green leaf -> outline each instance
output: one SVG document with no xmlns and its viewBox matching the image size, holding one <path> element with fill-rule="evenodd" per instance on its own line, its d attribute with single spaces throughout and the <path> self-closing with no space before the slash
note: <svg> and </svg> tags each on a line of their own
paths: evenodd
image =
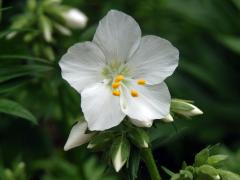
<svg viewBox="0 0 240 180">
<path fill-rule="evenodd" d="M 170 176 L 174 176 L 175 173 L 163 166 L 160 167 L 166 172 L 164 173 L 168 174 Z"/>
<path fill-rule="evenodd" d="M 204 163 L 205 165 L 207 161 L 209 156 L 209 147 L 208 147 L 204 149 L 198 153 L 195 157 L 195 158 L 194 166 L 198 166 L 196 167 L 203 165 Z"/>
<path fill-rule="evenodd" d="M 207 163 L 211 165 L 215 165 L 227 159 L 229 157 L 226 155 L 215 155 L 208 157 L 207 162 Z"/>
<path fill-rule="evenodd" d="M 130 151 L 130 145 L 128 141 L 125 137 L 122 136 L 115 139 L 113 145 L 112 143 L 111 152 L 111 157 L 113 165 L 117 173 L 118 172 L 120 171 L 120 170 L 124 165 L 127 161 L 129 157 Z"/>
<path fill-rule="evenodd" d="M 236 5 L 239 10 L 240 10 L 240 1 L 238 0 L 232 0 L 235 5 Z"/>
<path fill-rule="evenodd" d="M 42 73 L 40 74 L 41 76 L 43 71 L 44 72 L 49 71 L 53 69 L 54 68 L 50 66 L 40 65 L 32 65 L 28 64 L 30 65 L 18 65 L 12 66 L 9 70 L 9 66 L 1 67 L 0 68 L 0 83 L 7 81 L 11 79 L 28 75 L 34 75 L 32 74 Z"/>
<path fill-rule="evenodd" d="M 219 36 L 217 39 L 224 45 L 231 50 L 239 54 L 240 54 L 240 37 L 228 36 Z"/>
<path fill-rule="evenodd" d="M 39 62 L 46 64 L 52 65 L 51 64 L 53 63 L 47 60 L 42 58 L 29 56 L 23 55 L 12 55 L 6 54 L 4 55 L 0 55 L 0 59 L 5 59 L 20 60 L 29 60 Z"/>
<path fill-rule="evenodd" d="M 26 109 L 18 103 L 10 100 L 4 99 L 0 99 L 0 113 L 3 113 L 15 116 L 20 117 L 24 119 L 28 120 L 33 123 L 36 124 L 37 124 L 37 119 Z"/>
<path fill-rule="evenodd" d="M 149 147 L 150 139 L 148 135 L 143 129 L 137 128 L 133 128 L 129 133 L 128 135 L 130 138 L 133 144 L 135 144 L 137 147 L 142 148 L 147 148 Z"/>
</svg>

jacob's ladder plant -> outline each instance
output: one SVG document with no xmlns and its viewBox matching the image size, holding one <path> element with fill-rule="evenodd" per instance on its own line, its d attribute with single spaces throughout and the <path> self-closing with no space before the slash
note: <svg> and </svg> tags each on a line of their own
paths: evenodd
<svg viewBox="0 0 240 180">
<path fill-rule="evenodd" d="M 129 159 L 130 150 L 133 145 L 141 150 L 141 156 L 147 166 L 152 179 L 161 179 L 154 161 L 150 147 L 150 141 L 145 127 L 151 128 L 154 120 L 162 119 L 165 122 L 172 122 L 174 113 L 191 116 L 203 113 L 199 109 L 191 114 L 195 107 L 189 103 L 182 100 L 178 100 L 172 101 L 173 109 L 171 116 L 170 112 L 171 98 L 167 85 L 163 81 L 172 74 L 178 65 L 179 51 L 169 41 L 154 35 L 141 36 L 141 29 L 135 20 L 130 16 L 122 12 L 115 10 L 111 10 L 99 23 L 95 34 L 92 41 L 78 43 L 69 48 L 67 52 L 61 59 L 59 63 L 62 73 L 62 77 L 77 91 L 81 94 L 81 107 L 86 121 L 81 121 L 74 125 L 72 129 L 64 149 L 68 150 L 72 148 L 83 144 L 89 141 L 88 148 L 93 150 L 110 149 L 107 153 L 107 158 L 111 159 L 114 168 L 118 172 Z M 184 109 L 180 107 L 189 107 Z"/>
</svg>

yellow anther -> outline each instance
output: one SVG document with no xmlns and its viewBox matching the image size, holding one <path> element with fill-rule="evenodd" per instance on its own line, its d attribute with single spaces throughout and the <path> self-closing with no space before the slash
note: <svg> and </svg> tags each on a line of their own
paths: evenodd
<svg viewBox="0 0 240 180">
<path fill-rule="evenodd" d="M 120 91 L 116 89 L 112 91 L 112 94 L 115 96 L 120 96 Z"/>
<path fill-rule="evenodd" d="M 138 79 L 140 80 L 137 80 L 138 85 L 145 85 L 146 84 L 146 80 L 142 79 Z"/>
<path fill-rule="evenodd" d="M 124 78 L 124 76 L 122 75 L 117 75 L 115 79 L 115 82 L 119 82 L 123 80 Z"/>
<path fill-rule="evenodd" d="M 136 90 L 131 90 L 131 93 L 132 97 L 138 97 L 139 94 L 138 93 Z"/>
<path fill-rule="evenodd" d="M 114 88 L 114 89 L 119 87 L 120 86 L 120 82 L 116 82 L 112 84 L 112 88 Z"/>
</svg>

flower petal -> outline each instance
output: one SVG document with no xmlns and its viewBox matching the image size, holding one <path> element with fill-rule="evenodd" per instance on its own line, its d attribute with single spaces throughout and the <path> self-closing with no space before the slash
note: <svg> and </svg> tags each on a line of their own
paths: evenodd
<svg viewBox="0 0 240 180">
<path fill-rule="evenodd" d="M 108 13 L 100 22 L 97 29 L 93 39 L 93 43 L 94 42 L 101 48 L 105 55 L 108 62 L 111 63 L 113 60 L 118 61 L 126 61 L 128 56 L 132 54 L 137 48 L 141 39 L 141 31 L 139 26 L 135 20 L 130 16 L 126 14 L 119 11 L 113 10 L 112 10 L 108 12 Z"/>
<path fill-rule="evenodd" d="M 104 83 L 98 83 L 96 84 L 83 90 L 81 94 L 81 105 L 85 118 L 88 123 L 88 125 L 89 129 L 93 131 L 94 130 L 103 131 L 103 130 L 111 128 L 118 125 L 123 119 L 125 115 L 121 110 L 119 101 L 119 97 L 118 97 L 112 95 L 111 88 L 109 87 Z"/>
<path fill-rule="evenodd" d="M 69 151 L 68 150 L 81 145 L 87 143 L 94 134 L 95 133 L 85 134 L 85 132 L 87 129 L 87 123 L 84 121 L 80 122 L 79 122 L 73 126 L 70 133 L 67 141 L 64 147 L 64 150 L 67 151 Z"/>
<path fill-rule="evenodd" d="M 127 64 L 127 65 L 131 71 L 132 75 L 134 79 L 144 79 L 146 80 L 148 84 L 157 84 L 162 82 L 162 81 L 173 73 L 178 64 L 179 55 L 179 51 L 168 41 L 166 40 L 156 36 L 148 35 L 149 36 L 144 36 L 141 40 L 139 47 L 135 54 L 131 57 Z"/>
<path fill-rule="evenodd" d="M 170 101 L 171 99 L 170 94 L 167 87 L 165 83 L 163 83 L 155 85 L 150 85 L 142 86 L 138 85 L 134 82 L 132 82 L 130 87 L 130 85 L 129 84 L 129 88 L 125 86 L 122 87 L 122 94 L 120 100 L 121 107 L 123 112 L 129 116 L 130 118 L 135 119 L 142 121 L 149 121 L 151 120 L 164 118 L 168 113 L 169 115 L 170 107 Z M 130 92 L 132 89 L 136 90 L 138 93 L 138 97 L 132 97 Z"/>
<path fill-rule="evenodd" d="M 83 88 L 101 81 L 102 79 L 101 74 L 101 70 L 105 65 L 105 58 L 103 54 L 99 48 L 94 43 L 90 42 L 85 42 L 83 43 L 78 43 L 69 48 L 67 53 L 62 57 L 59 63 L 60 66 L 62 71 L 62 77 L 74 88 L 79 92 L 81 92 Z"/>
</svg>

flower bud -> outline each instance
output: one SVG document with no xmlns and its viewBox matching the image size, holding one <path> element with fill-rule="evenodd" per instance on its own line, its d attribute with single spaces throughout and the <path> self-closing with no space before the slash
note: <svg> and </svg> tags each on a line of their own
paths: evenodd
<svg viewBox="0 0 240 180">
<path fill-rule="evenodd" d="M 139 127 L 147 127 L 148 128 L 152 126 L 153 122 L 153 120 L 148 120 L 142 121 L 135 119 L 129 118 L 130 122 L 136 126 Z"/>
<path fill-rule="evenodd" d="M 68 9 L 70 10 L 64 12 L 63 14 L 63 18 L 65 19 L 67 25 L 71 28 L 83 28 L 85 27 L 88 20 L 87 16 L 83 13 L 77 9 L 73 8 L 72 9 Z"/>
<path fill-rule="evenodd" d="M 164 118 L 160 120 L 164 121 L 162 122 L 169 123 L 174 121 L 173 116 L 172 118 L 171 114 L 169 114 Z"/>
<path fill-rule="evenodd" d="M 184 115 L 182 116 L 189 117 L 199 115 L 203 114 L 203 113 L 199 108 L 187 101 L 178 99 L 172 99 L 171 106 L 171 111 L 176 113 L 177 114 Z"/>
<path fill-rule="evenodd" d="M 68 138 L 68 139 L 64 147 L 64 150 L 67 151 L 73 148 L 81 145 L 87 143 L 91 139 L 94 134 L 95 133 L 91 133 L 87 134 L 85 132 L 87 129 L 87 124 L 84 120 L 83 122 L 79 122 L 73 126 Z"/>
</svg>

